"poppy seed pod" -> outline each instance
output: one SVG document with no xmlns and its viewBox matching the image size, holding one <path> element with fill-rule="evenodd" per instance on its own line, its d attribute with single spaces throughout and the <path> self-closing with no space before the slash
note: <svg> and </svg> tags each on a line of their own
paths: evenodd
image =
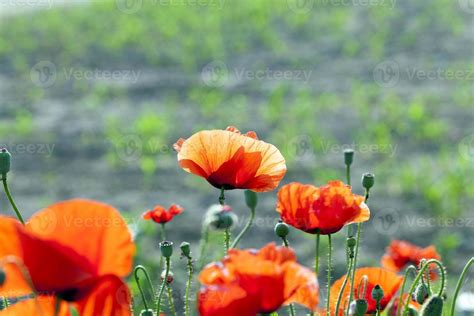
<svg viewBox="0 0 474 316">
<path fill-rule="evenodd" d="M 353 161 L 354 154 L 354 150 L 352 149 L 345 149 L 344 152 L 344 161 L 346 165 L 351 165 Z"/>
<path fill-rule="evenodd" d="M 167 241 L 162 241 L 164 242 L 160 242 L 160 249 L 163 257 L 167 258 L 171 257 L 171 256 L 173 252 L 173 242 Z"/>
<path fill-rule="evenodd" d="M 377 302 L 380 302 L 384 296 L 384 292 L 380 285 L 375 285 L 375 287 L 373 289 L 371 294 L 373 299 Z"/>
<path fill-rule="evenodd" d="M 429 296 L 429 290 L 426 284 L 424 283 L 420 283 L 416 288 L 414 293 L 413 294 L 413 300 L 422 305 Z"/>
<path fill-rule="evenodd" d="M 169 271 L 166 281 L 167 284 L 171 284 L 174 280 L 174 275 L 172 271 Z M 162 270 L 161 277 L 160 275 L 162 281 L 164 280 L 166 273 L 165 269 L 163 272 Z"/>
<path fill-rule="evenodd" d="M 190 244 L 187 242 L 182 242 L 180 246 L 181 251 L 183 256 L 189 258 L 190 256 Z"/>
<path fill-rule="evenodd" d="M 355 301 L 355 315 L 360 316 L 362 316 L 366 314 L 368 309 L 368 304 L 366 300 L 364 299 L 358 299 Z"/>
<path fill-rule="evenodd" d="M 364 173 L 362 177 L 362 186 L 366 189 L 368 190 L 373 187 L 375 182 L 375 178 L 374 174 L 368 173 Z"/>
<path fill-rule="evenodd" d="M 0 175 L 2 175 L 2 177 L 5 177 L 6 175 L 10 170 L 11 162 L 11 155 L 7 150 L 6 148 L 2 148 L 0 151 Z"/>
<path fill-rule="evenodd" d="M 443 300 L 440 296 L 436 295 L 434 295 L 428 299 L 423 305 L 421 309 L 420 315 L 423 316 L 442 316 L 443 308 Z"/>
<path fill-rule="evenodd" d="M 282 238 L 286 237 L 289 233 L 289 226 L 285 223 L 284 223 L 280 220 L 275 226 L 274 231 L 277 236 Z"/>
<path fill-rule="evenodd" d="M 4 270 L 2 269 L 0 269 L 0 287 L 4 285 L 3 284 L 5 283 L 6 278 L 6 274 Z"/>
<path fill-rule="evenodd" d="M 154 314 L 153 310 L 149 309 L 145 310 L 142 310 L 140 314 L 140 316 L 154 316 Z"/>
<path fill-rule="evenodd" d="M 245 200 L 246 204 L 249 208 L 254 209 L 256 208 L 258 202 L 258 198 L 256 193 L 252 191 L 248 190 L 246 190 L 244 194 L 245 194 Z"/>
</svg>

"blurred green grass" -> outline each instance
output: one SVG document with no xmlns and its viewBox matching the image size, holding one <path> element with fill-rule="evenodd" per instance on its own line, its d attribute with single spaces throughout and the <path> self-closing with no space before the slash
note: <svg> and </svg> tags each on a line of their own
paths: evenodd
<svg viewBox="0 0 474 316">
<path fill-rule="evenodd" d="M 116 1 L 101 1 L 37 11 L 3 17 L 0 24 L 1 139 L 7 142 L 56 144 L 53 156 L 19 155 L 14 175 L 17 180 L 16 194 L 30 212 L 55 200 L 78 196 L 92 197 L 109 202 L 128 212 L 131 221 L 136 221 L 141 212 L 157 203 L 182 203 L 189 214 L 175 220 L 171 234 L 177 240 L 198 241 L 200 228 L 195 223 L 209 204 L 216 201 L 218 195 L 202 181 L 186 174 L 177 167 L 171 145 L 178 137 L 185 137 L 198 130 L 236 125 L 242 130 L 256 130 L 261 138 L 278 146 L 287 158 L 289 171 L 285 181 L 324 183 L 330 179 L 344 177 L 341 149 L 330 146 L 345 144 L 374 146 L 375 150 L 356 149 L 356 161 L 353 173 L 355 190 L 361 191 L 358 179 L 364 171 L 373 171 L 377 177 L 371 208 L 375 214 L 391 210 L 400 215 L 444 220 L 452 218 L 472 219 L 474 195 L 473 176 L 473 156 L 466 153 L 465 141 L 473 138 L 472 80 L 409 80 L 403 70 L 436 68 L 473 71 L 472 48 L 472 17 L 450 0 L 400 1 L 372 6 L 340 6 L 317 0 L 308 14 L 291 11 L 291 1 L 247 0 L 216 2 L 192 6 L 177 2 L 170 6 L 145 0 L 142 7 L 130 14 L 119 11 Z M 371 225 L 364 240 L 368 256 L 362 259 L 362 264 L 376 264 L 390 238 L 404 238 L 423 245 L 435 242 L 452 271 L 460 271 L 463 259 L 473 253 L 472 226 L 450 227 L 439 224 L 421 229 L 400 225 L 399 230 L 382 236 Z M 70 79 L 66 75 L 67 70 L 139 70 L 138 82 Z M 269 69 L 311 71 L 309 81 L 237 78 L 236 71 L 240 69 L 254 71 Z M 157 258 L 145 254 L 156 253 L 157 228 L 140 222 L 136 226 L 140 250 L 137 261 L 156 267 Z M 374 79 L 373 72 L 379 63 L 397 60 L 402 75 L 397 85 L 386 88 Z M 57 77 L 52 87 L 38 87 L 32 79 L 32 67 L 43 60 L 55 64 Z M 207 85 L 202 76 L 205 66 L 217 61 L 225 65 L 228 71 L 223 83 Z M 275 197 L 273 193 L 262 195 L 261 218 L 277 218 L 273 208 Z M 310 265 L 313 247 L 312 242 L 295 240 L 301 260 Z M 253 229 L 259 245 L 273 239 L 271 224 Z M 239 193 L 233 192 L 229 197 L 239 215 L 246 215 Z M 138 153 L 129 148 L 130 142 L 138 146 Z M 308 237 L 294 232 L 301 240 Z M 343 274 L 340 266 L 335 275 Z M 245 240 L 243 245 L 256 245 Z"/>
</svg>

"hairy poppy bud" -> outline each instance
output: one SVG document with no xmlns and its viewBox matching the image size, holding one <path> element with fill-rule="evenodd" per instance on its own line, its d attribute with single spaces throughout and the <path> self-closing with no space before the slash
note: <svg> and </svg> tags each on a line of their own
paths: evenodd
<svg viewBox="0 0 474 316">
<path fill-rule="evenodd" d="M 423 316 L 442 316 L 443 308 L 443 300 L 440 296 L 434 295 L 428 299 L 423 305 L 421 309 L 420 315 Z"/>
<path fill-rule="evenodd" d="M 190 244 L 187 242 L 182 242 L 180 246 L 181 252 L 182 252 L 182 256 L 189 258 L 190 256 Z"/>
<path fill-rule="evenodd" d="M 376 285 L 372 290 L 372 294 L 371 292 L 372 297 L 376 302 L 380 302 L 384 296 L 384 292 L 380 285 Z"/>
<path fill-rule="evenodd" d="M 7 173 L 10 171 L 11 160 L 11 156 L 9 152 L 8 152 L 6 148 L 2 148 L 1 150 L 0 148 L 0 176 L 1 174 L 3 178 L 5 178 Z"/>
<path fill-rule="evenodd" d="M 373 187 L 375 182 L 375 178 L 374 174 L 368 173 L 364 173 L 362 179 L 362 186 L 366 189 L 368 190 Z"/>
<path fill-rule="evenodd" d="M 231 207 L 227 205 L 212 205 L 206 213 L 205 221 L 206 225 L 210 225 L 212 228 L 220 230 L 231 228 L 237 220 L 236 215 L 232 211 Z"/>
<path fill-rule="evenodd" d="M 344 152 L 344 160 L 346 165 L 351 165 L 353 161 L 354 154 L 354 150 L 352 149 L 345 149 Z"/>
<path fill-rule="evenodd" d="M 0 311 L 4 310 L 8 307 L 8 303 L 7 298 L 3 297 L 0 297 Z"/>
<path fill-rule="evenodd" d="M 357 243 L 355 238 L 354 237 L 350 237 L 346 239 L 347 246 L 348 250 L 348 253 L 350 258 L 354 258 L 354 249 Z"/>
<path fill-rule="evenodd" d="M 0 269 L 0 287 L 4 285 L 3 284 L 5 283 L 6 278 L 6 274 L 4 270 L 2 269 Z"/>
<path fill-rule="evenodd" d="M 255 209 L 256 205 L 257 207 L 258 198 L 256 193 L 252 191 L 248 190 L 246 190 L 245 193 L 245 201 L 247 206 L 251 209 Z"/>
<path fill-rule="evenodd" d="M 140 314 L 140 316 L 154 316 L 154 314 L 153 310 L 149 309 L 145 310 L 142 310 Z"/>
<path fill-rule="evenodd" d="M 283 238 L 287 236 L 289 233 L 289 227 L 285 222 L 284 224 L 281 220 L 275 225 L 274 230 L 275 234 L 279 237 Z"/>
<path fill-rule="evenodd" d="M 414 293 L 413 294 L 413 300 L 420 304 L 423 304 L 427 298 L 428 298 L 430 293 L 429 292 L 428 286 L 424 283 L 420 283 L 416 288 Z"/>
<path fill-rule="evenodd" d="M 174 275 L 172 271 L 169 271 L 168 276 L 166 282 L 167 284 L 171 284 L 174 280 Z M 165 277 L 166 271 L 162 271 L 161 276 L 161 280 L 163 281 Z"/>
<path fill-rule="evenodd" d="M 171 256 L 173 252 L 173 242 L 167 241 L 162 241 L 164 242 L 160 242 L 160 249 L 163 257 L 167 258 L 171 257 Z"/>
<path fill-rule="evenodd" d="M 368 304 L 366 300 L 364 299 L 358 299 L 354 301 L 355 303 L 355 315 L 360 316 L 361 316 L 365 315 L 368 309 Z"/>
</svg>

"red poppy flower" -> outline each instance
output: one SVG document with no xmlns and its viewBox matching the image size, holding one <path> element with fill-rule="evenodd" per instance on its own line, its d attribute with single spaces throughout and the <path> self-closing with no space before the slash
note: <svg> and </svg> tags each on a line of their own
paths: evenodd
<svg viewBox="0 0 474 316">
<path fill-rule="evenodd" d="M 286 172 L 285 160 L 278 149 L 274 146 L 258 139 L 255 131 L 242 134 L 234 127 L 229 127 L 225 130 L 206 130 L 198 132 L 187 139 L 179 139 L 174 145 L 180 166 L 186 171 L 205 178 L 210 184 L 219 189 L 223 188 L 227 190 L 234 189 L 247 189 L 257 192 L 263 192 L 270 191 L 276 188 Z"/>
<path fill-rule="evenodd" d="M 435 259 L 440 260 L 441 258 L 433 245 L 425 248 L 421 248 L 406 241 L 393 240 L 387 248 L 385 253 L 381 260 L 381 263 L 384 268 L 397 272 L 401 271 L 406 266 L 410 264 L 417 266 L 419 265 L 422 259 Z M 430 266 L 430 270 L 431 278 L 436 278 L 436 267 L 433 263 L 433 267 Z"/>
<path fill-rule="evenodd" d="M 174 204 L 170 206 L 168 210 L 167 210 L 163 207 L 160 205 L 156 205 L 153 210 L 148 211 L 143 214 L 143 218 L 146 220 L 150 220 L 150 219 L 157 223 L 164 224 L 170 221 L 174 218 L 174 216 L 181 214 L 183 212 L 183 208 L 178 205 Z"/>
<path fill-rule="evenodd" d="M 309 233 L 333 234 L 343 228 L 346 224 L 363 222 L 369 220 L 370 216 L 370 212 L 367 206 L 364 202 L 364 197 L 351 193 L 351 187 L 340 181 L 330 181 L 327 185 L 319 187 L 294 182 L 284 186 L 278 191 L 278 199 L 276 209 L 281 215 L 282 220 L 286 223 L 296 228 Z"/>
<path fill-rule="evenodd" d="M 282 304 L 298 303 L 312 310 L 317 307 L 319 290 L 316 277 L 313 272 L 297 263 L 294 252 L 290 249 L 283 247 L 278 247 L 271 243 L 259 250 L 243 250 L 231 249 L 226 257 L 220 262 L 209 264 L 200 274 L 199 279 L 202 284 L 199 295 L 199 311 L 202 316 L 218 315 L 235 316 L 253 316 L 259 313 L 269 313 L 277 310 Z"/>
<path fill-rule="evenodd" d="M 132 266 L 132 258 L 135 248 L 126 223 L 115 209 L 108 205 L 97 202 L 77 199 L 55 204 L 35 214 L 25 226 L 20 225 L 16 220 L 0 216 L 0 258 L 13 256 L 22 262 L 28 270 L 34 287 L 39 294 L 38 304 L 31 300 L 17 303 L 6 309 L 1 315 L 41 315 L 39 311 L 43 310 L 43 315 L 50 315 L 47 311 L 54 307 L 55 297 L 62 298 L 61 315 L 68 315 L 67 305 L 71 304 L 79 311 L 80 315 L 89 316 L 101 315 L 130 316 L 130 292 L 122 279 L 130 273 Z M 9 263 L 5 267 L 7 278 L 5 283 L 0 289 L 0 297 L 18 297 L 32 292 L 19 269 Z"/>
<path fill-rule="evenodd" d="M 387 307 L 387 315 L 390 316 L 398 316 L 398 310 L 399 300 L 399 296 L 394 299 L 392 305 L 391 303 L 389 307 Z M 416 302 L 410 298 L 409 303 L 409 305 L 413 310 L 418 311 L 421 309 L 421 305 Z M 407 301 L 408 297 L 408 293 L 403 295 L 402 304 L 402 308 L 404 308 L 403 304 Z"/>
<path fill-rule="evenodd" d="M 367 285 L 366 292 L 364 297 L 367 301 L 368 305 L 368 309 L 367 314 L 374 314 L 376 311 L 376 301 L 372 298 L 371 293 L 373 288 L 378 284 L 383 290 L 384 296 L 380 303 L 382 311 L 386 308 L 388 304 L 396 294 L 402 282 L 403 278 L 392 272 L 384 269 L 373 267 L 368 268 L 362 268 L 356 269 L 355 278 L 355 286 L 353 296 L 358 299 L 363 294 L 358 292 L 358 287 L 363 277 L 367 277 Z M 335 307 L 337 303 L 337 299 L 345 277 L 343 277 L 336 281 L 335 281 L 330 290 L 331 300 L 331 315 L 336 315 Z M 337 316 L 344 315 L 343 305 L 345 305 L 343 301 L 349 297 L 350 291 L 350 286 L 347 284 L 342 295 L 342 301 L 340 305 L 341 306 Z"/>
</svg>

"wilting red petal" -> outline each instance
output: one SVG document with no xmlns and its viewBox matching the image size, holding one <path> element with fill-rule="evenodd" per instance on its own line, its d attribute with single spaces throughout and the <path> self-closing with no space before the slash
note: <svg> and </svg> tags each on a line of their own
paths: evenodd
<svg viewBox="0 0 474 316">
<path fill-rule="evenodd" d="M 207 179 L 209 183 L 218 188 L 235 189 L 248 189 L 259 192 L 272 190 L 277 187 L 286 172 L 286 167 L 284 158 L 275 146 L 259 140 L 254 132 L 243 135 L 235 128 L 231 127 L 226 130 L 215 130 L 198 132 L 183 142 L 177 143 L 175 147 L 179 147 L 178 158 L 179 163 L 184 170 Z"/>
<path fill-rule="evenodd" d="M 99 275 L 112 274 L 122 277 L 128 276 L 132 267 L 132 259 L 135 249 L 128 227 L 118 211 L 109 205 L 94 201 L 77 199 L 54 204 L 35 214 L 29 221 L 26 227 L 28 231 L 45 240 L 53 241 L 65 247 L 78 254 L 93 265 L 95 269 L 95 273 Z"/>
</svg>

